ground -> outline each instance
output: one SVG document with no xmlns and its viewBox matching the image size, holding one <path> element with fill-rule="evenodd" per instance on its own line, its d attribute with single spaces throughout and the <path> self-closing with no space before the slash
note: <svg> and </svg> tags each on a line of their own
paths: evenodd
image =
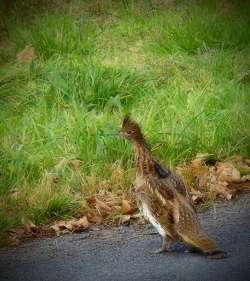
<svg viewBox="0 0 250 281">
<path fill-rule="evenodd" d="M 194 281 L 218 280 L 237 281 L 245 280 L 250 273 L 250 243 L 249 228 L 250 194 L 244 194 L 234 201 L 216 204 L 214 208 L 200 215 L 201 222 L 209 233 L 215 238 L 228 253 L 228 258 L 223 260 L 210 260 L 203 256 L 196 254 L 185 253 L 185 247 L 179 244 L 173 245 L 170 253 L 160 254 L 149 254 L 154 249 L 160 246 L 160 237 L 150 225 L 123 227 L 113 230 L 90 231 L 79 234 L 33 241 L 16 248 L 5 248 L 0 251 L 0 280 L 5 281 L 9 280 L 14 281 L 52 281 L 56 280 L 65 281 L 72 280 L 76 281 L 103 280 L 169 280 L 173 281 L 177 280 Z"/>
</svg>

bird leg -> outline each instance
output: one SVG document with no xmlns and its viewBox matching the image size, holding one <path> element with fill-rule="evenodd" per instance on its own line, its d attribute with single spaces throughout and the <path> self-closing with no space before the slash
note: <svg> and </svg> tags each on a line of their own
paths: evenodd
<svg viewBox="0 0 250 281">
<path fill-rule="evenodd" d="M 164 238 L 163 236 L 161 248 L 158 249 L 152 252 L 155 254 L 159 253 L 168 252 L 171 244 L 171 240 L 169 239 L 167 239 L 166 235 Z"/>
</svg>

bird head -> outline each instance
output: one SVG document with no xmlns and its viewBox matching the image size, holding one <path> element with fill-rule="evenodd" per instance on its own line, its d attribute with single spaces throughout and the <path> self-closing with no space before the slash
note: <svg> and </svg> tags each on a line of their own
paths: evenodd
<svg viewBox="0 0 250 281">
<path fill-rule="evenodd" d="M 140 143 L 145 143 L 144 137 L 139 126 L 136 122 L 131 119 L 129 115 L 126 115 L 124 118 L 123 122 L 122 127 L 119 131 L 120 136 L 127 140 L 131 142 Z"/>
</svg>

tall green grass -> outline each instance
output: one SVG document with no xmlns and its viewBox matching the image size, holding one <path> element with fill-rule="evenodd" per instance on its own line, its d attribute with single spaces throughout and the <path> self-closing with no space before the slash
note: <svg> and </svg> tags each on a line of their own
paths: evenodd
<svg viewBox="0 0 250 281">
<path fill-rule="evenodd" d="M 171 17 L 166 17 L 164 13 L 161 17 L 155 17 L 152 21 L 152 28 L 155 32 L 155 37 L 153 38 L 152 47 L 159 52 L 172 54 L 178 52 L 185 52 L 189 54 L 195 54 L 199 51 L 204 52 L 209 48 L 226 50 L 227 49 L 241 49 L 249 45 L 249 41 L 250 33 L 249 28 L 250 21 L 248 16 L 243 10 L 237 11 L 233 9 L 229 12 L 222 9 L 221 10 L 212 8 L 205 5 L 203 6 L 184 7 L 181 11 L 172 15 Z"/>
<path fill-rule="evenodd" d="M 0 83 L 0 141 L 0 196 L 0 230 L 4 231 L 14 226 L 22 225 L 28 218 L 39 224 L 58 218 L 72 215 L 86 208 L 85 198 L 101 189 L 110 189 L 115 193 L 126 192 L 133 177 L 131 147 L 118 137 L 117 132 L 125 112 L 130 111 L 135 119 L 139 121 L 156 155 L 168 165 L 173 166 L 202 152 L 214 153 L 219 159 L 238 153 L 245 157 L 250 156 L 250 113 L 250 86 L 247 76 L 250 66 L 249 50 L 250 36 L 250 24 L 247 16 L 248 3 L 232 6 L 220 6 L 202 2 L 187 4 L 183 2 L 168 6 L 152 5 L 153 1 L 130 1 L 112 2 L 76 1 L 39 16 L 34 20 L 22 20 L 15 14 L 7 20 L 10 36 L 9 40 L 15 47 L 11 57 L 2 64 Z M 16 53 L 30 43 L 35 47 L 36 57 L 31 64 L 19 64 L 15 62 Z M 82 160 L 82 166 L 74 167 L 72 160 Z M 2 58 L 8 57 L 4 48 L 0 48 Z"/>
</svg>

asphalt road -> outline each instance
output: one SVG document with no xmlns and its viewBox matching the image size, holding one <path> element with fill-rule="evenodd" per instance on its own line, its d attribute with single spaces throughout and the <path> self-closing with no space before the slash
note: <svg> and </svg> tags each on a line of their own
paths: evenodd
<svg viewBox="0 0 250 281">
<path fill-rule="evenodd" d="M 178 244 L 173 245 L 171 253 L 161 254 L 150 254 L 150 252 L 160 246 L 160 238 L 150 226 L 137 226 L 123 227 L 113 230 L 90 231 L 79 234 L 65 236 L 57 238 L 51 238 L 27 242 L 17 248 L 5 249 L 0 249 L 0 280 L 23 281 L 96 281 L 100 280 L 104 281 L 152 280 L 156 281 L 160 280 L 205 281 L 217 281 L 222 280 L 233 281 L 250 280 L 250 194 L 245 194 L 235 201 L 219 204 L 214 208 L 200 215 L 202 223 L 209 233 L 216 238 L 229 255 L 228 259 L 220 260 L 210 260 L 203 256 L 196 254 L 185 253 L 185 246 Z"/>
</svg>

